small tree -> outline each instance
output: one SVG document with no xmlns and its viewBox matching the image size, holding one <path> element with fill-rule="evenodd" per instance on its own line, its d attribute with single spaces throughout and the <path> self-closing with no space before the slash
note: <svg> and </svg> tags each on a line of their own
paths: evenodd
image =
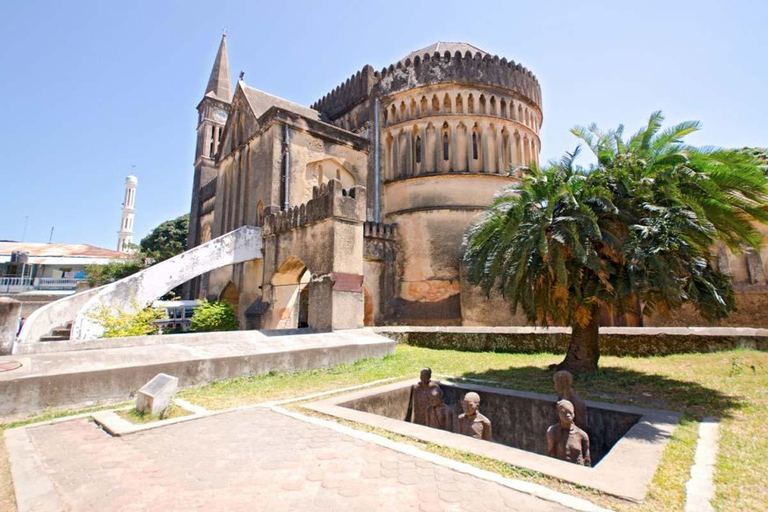
<svg viewBox="0 0 768 512">
<path fill-rule="evenodd" d="M 197 332 L 227 331 L 238 330 L 239 324 L 236 314 L 231 305 L 223 301 L 212 302 L 205 301 L 196 308 L 191 319 L 191 330 Z"/>
<path fill-rule="evenodd" d="M 572 131 L 586 142 L 597 158 L 598 164 L 586 172 L 573 164 L 579 149 L 543 170 L 527 169 L 520 186 L 505 191 L 494 201 L 481 221 L 469 230 L 465 256 L 470 280 L 488 292 L 497 285 L 514 310 L 520 306 L 531 322 L 543 325 L 554 323 L 573 327 L 566 358 L 556 367 L 577 373 L 596 371 L 599 358 L 599 315 L 601 307 L 610 307 L 621 313 L 634 312 L 640 303 L 643 315 L 663 314 L 690 302 L 707 319 L 723 318 L 736 308 L 730 279 L 710 263 L 710 250 L 718 240 L 737 250 L 745 245 L 755 247 L 763 240 L 753 223 L 768 222 L 768 181 L 754 157 L 741 151 L 691 147 L 683 144 L 682 138 L 700 127 L 696 122 L 683 123 L 660 132 L 662 115 L 654 112 L 646 126 L 625 142 L 622 127 L 604 134 L 593 125 L 588 129 L 576 128 Z"/>
<path fill-rule="evenodd" d="M 169 220 L 162 223 L 155 228 L 145 237 L 140 242 L 141 250 L 149 257 L 158 262 L 165 260 L 184 252 L 187 248 L 187 241 L 189 229 L 189 214 L 185 214 L 175 219 Z"/>
</svg>

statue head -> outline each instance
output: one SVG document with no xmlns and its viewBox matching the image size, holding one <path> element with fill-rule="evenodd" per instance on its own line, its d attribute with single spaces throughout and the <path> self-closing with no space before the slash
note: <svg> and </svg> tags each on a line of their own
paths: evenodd
<svg viewBox="0 0 768 512">
<path fill-rule="evenodd" d="M 573 404 L 567 400 L 561 400 L 557 402 L 556 407 L 558 416 L 558 420 L 562 428 L 570 428 L 574 421 L 575 416 Z"/>
<path fill-rule="evenodd" d="M 554 387 L 556 391 L 559 396 L 564 396 L 570 394 L 573 381 L 573 375 L 567 371 L 563 370 L 555 373 L 553 377 Z"/>
<path fill-rule="evenodd" d="M 431 380 L 432 370 L 429 368 L 425 368 L 421 370 L 420 377 L 420 381 L 423 385 L 427 385 L 429 384 Z"/>
<path fill-rule="evenodd" d="M 462 403 L 462 407 L 465 415 L 470 416 L 474 416 L 478 412 L 480 403 L 480 398 L 478 394 L 474 392 L 469 392 L 465 394 Z"/>
<path fill-rule="evenodd" d="M 431 406 L 437 407 L 443 404 L 443 393 L 441 388 L 437 386 L 434 386 L 429 393 L 429 402 Z"/>
</svg>

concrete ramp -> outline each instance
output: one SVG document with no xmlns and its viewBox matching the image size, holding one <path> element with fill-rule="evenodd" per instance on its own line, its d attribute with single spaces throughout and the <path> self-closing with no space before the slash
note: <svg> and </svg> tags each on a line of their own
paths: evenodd
<svg viewBox="0 0 768 512">
<path fill-rule="evenodd" d="M 367 330 L 348 330 L 328 333 L 277 335 L 272 332 L 251 331 L 181 334 L 156 338 L 174 338 L 173 343 L 105 349 L 97 349 L 0 357 L 0 364 L 13 360 L 21 362 L 21 368 L 0 373 L 0 418 L 7 419 L 31 415 L 48 408 L 80 408 L 96 404 L 129 400 L 133 393 L 158 373 L 162 372 L 178 377 L 180 386 L 187 387 L 223 379 L 264 373 L 306 370 L 353 362 L 365 358 L 379 358 L 394 353 L 396 342 Z"/>
<path fill-rule="evenodd" d="M 92 318 L 102 308 L 116 308 L 126 312 L 133 312 L 143 308 L 174 288 L 200 275 L 221 267 L 261 258 L 262 238 L 261 228 L 252 226 L 244 226 L 126 278 L 105 286 L 84 304 L 75 317 L 71 336 L 71 340 L 85 340 L 99 338 L 104 332 L 103 327 Z"/>
</svg>

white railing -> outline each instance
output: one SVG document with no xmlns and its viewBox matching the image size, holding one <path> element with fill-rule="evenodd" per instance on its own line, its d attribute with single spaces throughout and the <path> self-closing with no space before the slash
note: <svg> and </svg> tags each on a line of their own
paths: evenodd
<svg viewBox="0 0 768 512">
<path fill-rule="evenodd" d="M 18 293 L 33 290 L 75 290 L 79 282 L 84 282 L 86 279 L 68 278 L 51 278 L 7 277 L 0 277 L 0 293 Z"/>
</svg>

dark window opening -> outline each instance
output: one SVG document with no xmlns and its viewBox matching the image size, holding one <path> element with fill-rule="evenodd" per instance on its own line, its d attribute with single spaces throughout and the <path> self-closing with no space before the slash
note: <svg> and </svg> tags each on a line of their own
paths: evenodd
<svg viewBox="0 0 768 512">
<path fill-rule="evenodd" d="M 448 135 L 447 133 L 443 133 L 443 159 L 447 161 L 449 158 L 449 140 Z"/>
<path fill-rule="evenodd" d="M 421 139 L 417 135 L 416 139 L 415 156 L 415 160 L 417 164 L 421 163 Z"/>
<path fill-rule="evenodd" d="M 476 160 L 478 159 L 478 145 L 477 134 L 473 133 L 472 137 L 473 153 L 473 159 Z"/>
</svg>

